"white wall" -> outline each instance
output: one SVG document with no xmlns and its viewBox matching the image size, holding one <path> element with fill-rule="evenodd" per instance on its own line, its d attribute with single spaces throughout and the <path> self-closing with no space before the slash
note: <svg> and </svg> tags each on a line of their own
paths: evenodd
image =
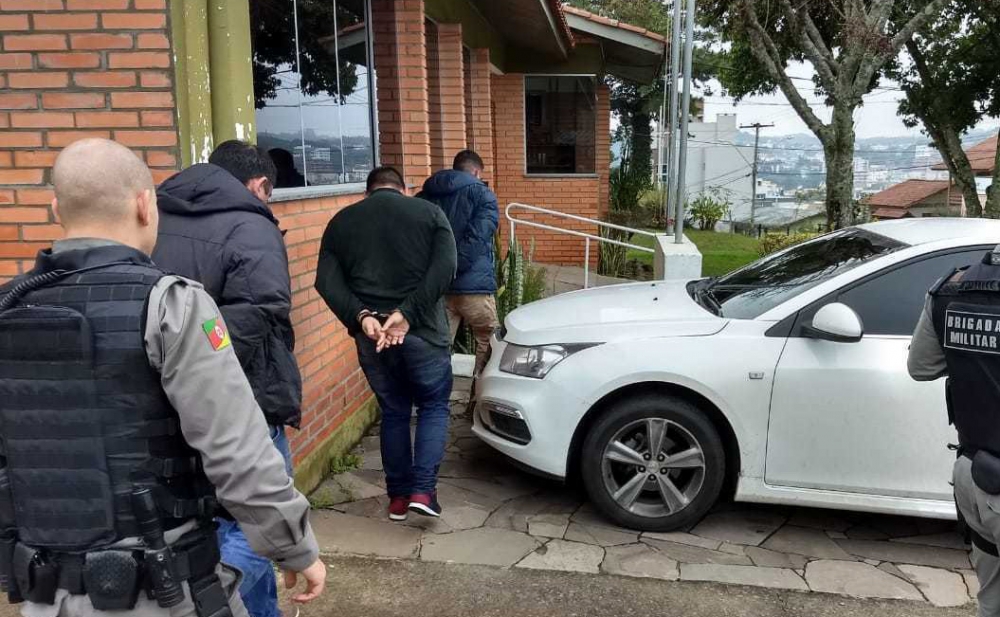
<svg viewBox="0 0 1000 617">
<path fill-rule="evenodd" d="M 686 185 L 688 198 L 692 199 L 704 192 L 716 187 L 726 195 L 731 205 L 734 220 L 748 220 L 750 216 L 752 181 L 749 175 L 752 168 L 753 146 L 734 146 L 739 129 L 736 114 L 719 114 L 714 122 L 697 122 L 689 124 L 689 134 Z"/>
</svg>

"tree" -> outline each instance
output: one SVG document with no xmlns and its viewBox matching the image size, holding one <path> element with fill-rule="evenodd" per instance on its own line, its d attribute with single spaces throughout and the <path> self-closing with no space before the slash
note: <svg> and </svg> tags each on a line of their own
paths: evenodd
<svg viewBox="0 0 1000 617">
<path fill-rule="evenodd" d="M 924 26 L 950 0 L 910 0 L 915 10 L 908 20 L 896 25 L 890 20 L 896 3 L 892 0 L 708 0 L 702 3 L 704 22 L 718 30 L 730 46 L 725 53 L 727 68 L 721 74 L 722 85 L 738 100 L 748 95 L 770 93 L 780 90 L 800 117 L 822 144 L 827 170 L 826 204 L 828 225 L 832 228 L 853 224 L 855 216 L 853 198 L 853 159 L 855 140 L 854 112 L 863 104 L 862 97 L 876 86 L 880 76 L 918 29 Z M 829 124 L 821 120 L 788 72 L 789 62 L 810 62 L 815 70 L 814 90 L 833 111 Z"/>
<path fill-rule="evenodd" d="M 984 117 L 994 117 L 1000 114 L 1000 96 L 995 95 L 1000 87 L 1000 58 L 995 51 L 1000 43 L 1000 6 L 978 0 L 954 0 L 905 45 L 909 58 L 898 63 L 890 73 L 901 85 L 906 97 L 900 104 L 899 111 L 908 127 L 920 124 L 931 138 L 963 196 L 969 216 L 980 216 L 984 213 L 975 182 L 975 174 L 961 143 L 961 135 L 976 125 Z M 986 217 L 1000 218 L 1000 191 L 990 191 L 985 208 Z M 909 20 L 913 10 L 908 3 L 900 3 L 894 16 L 896 22 Z M 995 165 L 992 185 L 1000 187 L 1000 165 Z"/>
</svg>

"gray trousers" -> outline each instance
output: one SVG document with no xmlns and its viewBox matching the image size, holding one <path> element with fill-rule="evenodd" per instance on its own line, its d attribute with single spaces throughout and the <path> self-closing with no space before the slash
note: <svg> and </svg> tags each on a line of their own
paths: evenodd
<svg viewBox="0 0 1000 617">
<path fill-rule="evenodd" d="M 185 601 L 178 605 L 169 609 L 162 608 L 154 601 L 149 600 L 145 593 L 141 593 L 137 604 L 132 611 L 97 611 L 87 596 L 71 596 L 64 590 L 58 590 L 54 605 L 39 604 L 27 602 L 21 605 L 21 614 L 26 617 L 196 617 L 196 610 L 192 601 L 188 584 L 184 581 Z M 249 617 L 238 592 L 239 575 L 236 570 L 220 565 L 217 571 L 223 586 L 228 595 L 233 617 Z"/>
<path fill-rule="evenodd" d="M 953 478 L 957 505 L 968 525 L 987 540 L 1000 544 L 1000 495 L 990 495 L 978 488 L 973 481 L 971 471 L 971 460 L 963 456 L 958 458 L 954 467 Z M 1000 559 L 988 554 L 973 546 L 972 555 L 972 562 L 980 583 L 980 590 L 978 597 L 980 617 L 1000 617 Z"/>
</svg>

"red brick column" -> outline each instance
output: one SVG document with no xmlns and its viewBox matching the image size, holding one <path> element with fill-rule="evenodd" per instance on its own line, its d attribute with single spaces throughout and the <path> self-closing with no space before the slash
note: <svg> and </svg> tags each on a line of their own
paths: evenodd
<svg viewBox="0 0 1000 617">
<path fill-rule="evenodd" d="M 428 24 L 427 47 L 429 122 L 432 171 L 450 168 L 455 154 L 466 148 L 466 132 L 465 95 L 462 52 L 462 32 L 460 24 Z"/>
<path fill-rule="evenodd" d="M 430 146 L 428 116 L 427 71 L 424 31 L 424 0 L 372 0 L 374 59 L 377 74 L 379 137 L 382 164 L 395 166 L 401 171 L 408 182 L 420 186 L 430 173 Z"/>
<path fill-rule="evenodd" d="M 470 50 L 470 60 L 466 73 L 468 80 L 466 84 L 466 130 L 468 147 L 478 153 L 485 163 L 484 178 L 489 182 L 495 177 L 494 162 L 495 158 L 493 138 L 493 124 L 491 104 L 491 78 L 489 48 Z"/>
<path fill-rule="evenodd" d="M 134 149 L 151 167 L 158 182 L 176 169 L 178 155 L 166 0 L 5 0 L 0 3 L 0 35 L 3 41 L 0 56 L 0 282 L 29 269 L 36 253 L 62 234 L 51 213 L 50 169 L 61 148 L 83 137 L 110 137 Z"/>
</svg>

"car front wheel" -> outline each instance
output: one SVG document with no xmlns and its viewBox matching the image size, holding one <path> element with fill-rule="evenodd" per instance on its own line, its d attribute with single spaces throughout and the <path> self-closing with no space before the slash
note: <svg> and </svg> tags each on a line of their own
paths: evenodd
<svg viewBox="0 0 1000 617">
<path fill-rule="evenodd" d="M 718 433 L 708 418 L 695 406 L 679 398 L 662 395 L 645 395 L 621 401 L 607 410 L 591 428 L 584 442 L 581 462 L 583 480 L 590 499 L 602 513 L 624 527 L 646 531 L 666 531 L 692 524 L 701 519 L 717 499 L 723 485 L 726 467 L 725 452 Z"/>
</svg>

